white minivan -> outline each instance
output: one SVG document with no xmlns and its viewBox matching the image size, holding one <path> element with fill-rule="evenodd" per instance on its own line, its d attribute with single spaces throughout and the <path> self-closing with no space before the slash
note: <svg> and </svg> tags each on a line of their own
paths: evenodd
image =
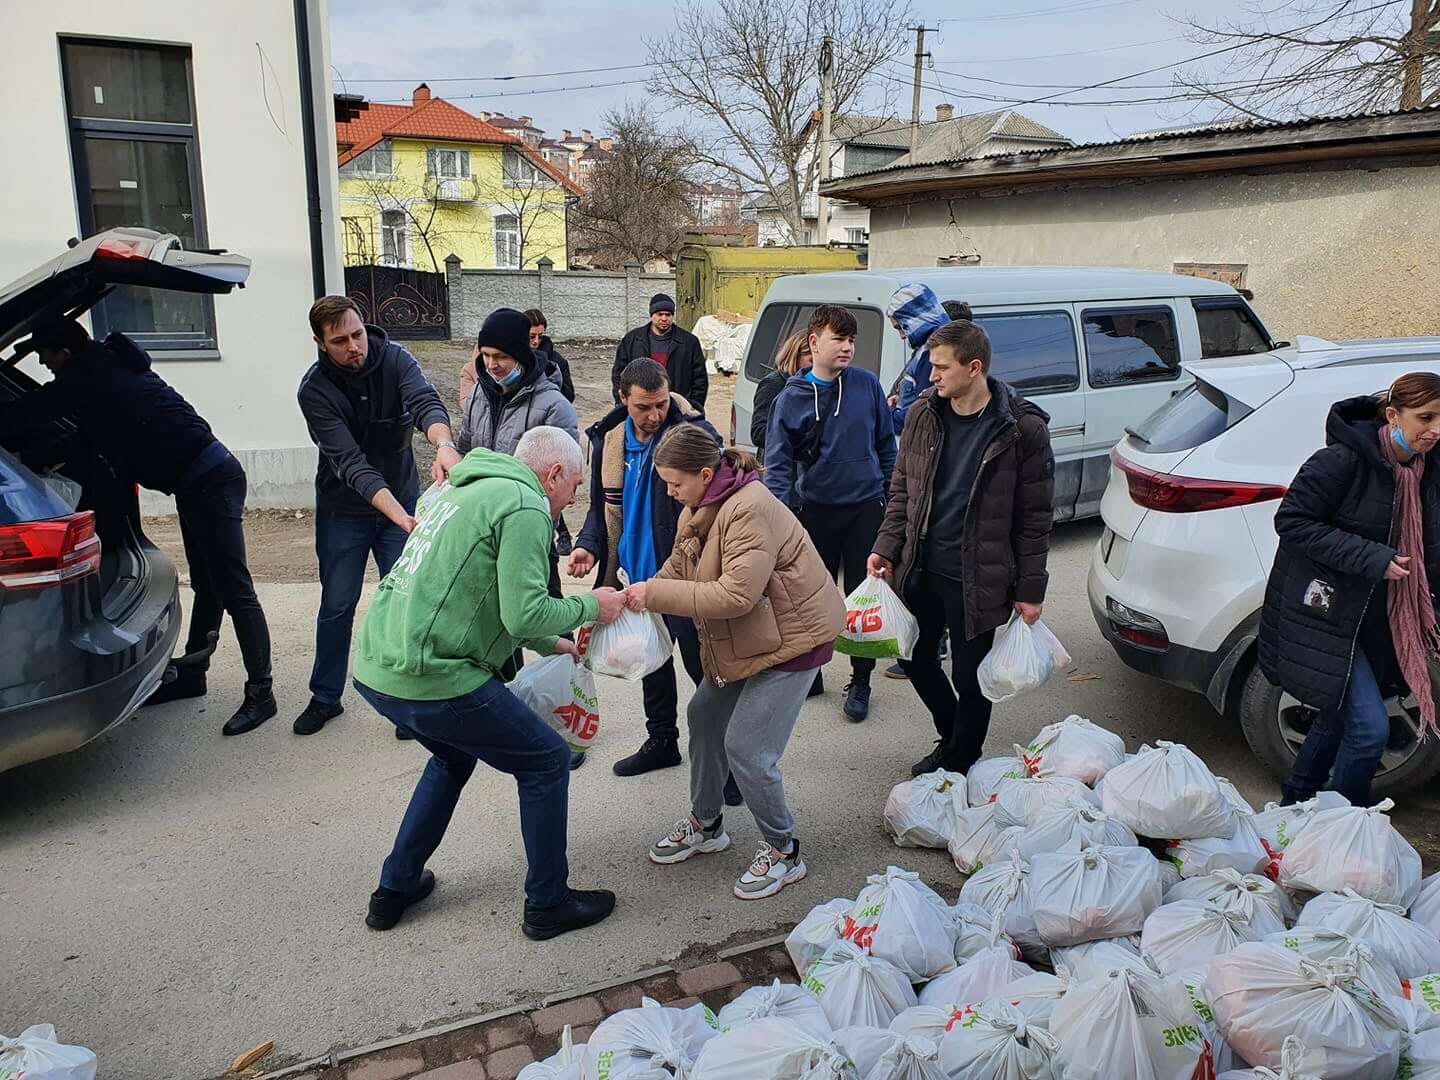
<svg viewBox="0 0 1440 1080">
<path fill-rule="evenodd" d="M 1198 359 L 1268 352 L 1276 343 L 1244 298 L 1230 286 L 1203 278 L 1126 269 L 1078 267 L 975 267 L 855 271 L 789 276 L 773 282 L 757 315 L 732 405 L 730 440 L 748 446 L 755 387 L 773 368 L 775 353 L 790 334 L 804 329 L 818 304 L 840 304 L 852 310 L 859 326 L 854 363 L 876 374 L 887 389 L 895 386 L 912 352 L 884 316 L 892 294 L 904 284 L 925 283 L 942 300 L 966 300 L 992 341 L 992 373 L 1048 412 L 1055 460 L 1055 517 L 1062 521 L 1096 515 L 1110 475 L 1109 453 L 1130 425 L 1138 423 L 1190 382 L 1181 364 Z"/>
</svg>

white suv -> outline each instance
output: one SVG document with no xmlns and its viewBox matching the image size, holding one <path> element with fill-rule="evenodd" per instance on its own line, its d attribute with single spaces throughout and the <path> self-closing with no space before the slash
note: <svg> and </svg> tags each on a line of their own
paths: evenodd
<svg viewBox="0 0 1440 1080">
<path fill-rule="evenodd" d="M 1126 434 L 1111 453 L 1111 476 L 1100 507 L 1105 527 L 1092 559 L 1088 583 L 1091 607 L 1100 628 L 1127 666 L 1205 695 L 1219 712 L 1237 717 L 1253 751 L 1276 773 L 1286 774 L 1316 714 L 1268 682 L 1255 664 L 1255 645 L 1267 579 L 1277 546 L 1273 520 L 1281 498 L 1303 462 L 1325 443 L 1325 421 L 1332 404 L 1347 397 L 1384 392 L 1400 374 L 1415 370 L 1440 371 L 1440 338 L 1330 342 L 1302 336 L 1295 345 L 1260 355 L 1193 362 L 1185 366 L 1196 380 Z M 1415 702 L 1391 700 L 1391 735 L 1376 783 L 1390 793 L 1419 785 L 1440 772 L 1440 747 L 1434 739 L 1421 746 Z"/>
</svg>

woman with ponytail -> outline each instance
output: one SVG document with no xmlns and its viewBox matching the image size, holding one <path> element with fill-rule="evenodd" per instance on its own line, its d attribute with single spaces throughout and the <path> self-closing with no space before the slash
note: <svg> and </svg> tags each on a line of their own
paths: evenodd
<svg viewBox="0 0 1440 1080">
<path fill-rule="evenodd" d="M 1307 800 L 1320 788 L 1335 790 L 1357 805 L 1371 805 L 1371 785 L 1391 733 L 1385 697 L 1407 691 L 1415 697 L 1421 739 L 1435 736 L 1438 721 L 1430 668 L 1440 655 L 1433 587 L 1440 586 L 1440 470 L 1428 457 L 1440 438 L 1440 373 L 1416 372 L 1401 376 L 1379 402 L 1367 395 L 1335 403 L 1327 420 L 1327 446 L 1313 455 L 1299 471 L 1274 518 L 1280 541 L 1262 613 L 1258 662 L 1269 680 L 1318 712 L 1284 788 L 1285 803 Z"/>
<path fill-rule="evenodd" d="M 763 838 L 756 857 L 735 883 L 733 893 L 741 899 L 767 898 L 806 875 L 793 818 L 787 805 L 779 763 L 817 670 L 832 657 L 833 642 L 845 625 L 845 603 L 809 537 L 794 515 L 759 482 L 760 465 L 751 453 L 734 448 L 722 450 L 703 430 L 687 424 L 670 430 L 655 449 L 654 468 L 683 508 L 672 553 L 656 577 L 626 589 L 630 608 L 690 618 L 697 627 L 705 677 L 688 705 L 691 776 L 691 813 L 650 848 L 650 858 L 660 864 L 678 863 L 695 855 L 724 851 L 731 844 L 722 822 L 722 790 L 731 770 Z"/>
</svg>

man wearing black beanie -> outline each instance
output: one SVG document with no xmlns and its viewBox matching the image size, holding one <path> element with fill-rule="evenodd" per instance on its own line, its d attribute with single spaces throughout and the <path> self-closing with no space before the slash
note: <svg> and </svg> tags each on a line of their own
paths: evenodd
<svg viewBox="0 0 1440 1080">
<path fill-rule="evenodd" d="M 695 410 L 703 415 L 708 389 L 708 376 L 704 354 L 697 338 L 690 332 L 674 324 L 675 302 L 667 293 L 657 293 L 651 298 L 649 306 L 650 317 L 649 322 L 627 333 L 618 346 L 612 374 L 612 384 L 615 400 L 620 401 L 620 377 L 626 366 L 635 359 L 652 359 L 666 370 L 671 390 L 685 399 Z"/>
</svg>

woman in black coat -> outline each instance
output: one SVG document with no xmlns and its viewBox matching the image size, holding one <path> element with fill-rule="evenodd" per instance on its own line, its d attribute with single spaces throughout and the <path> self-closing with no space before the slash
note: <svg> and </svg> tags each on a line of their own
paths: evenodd
<svg viewBox="0 0 1440 1080">
<path fill-rule="evenodd" d="M 784 342 L 776 356 L 773 370 L 758 383 L 754 395 L 750 434 L 757 456 L 763 461 L 767 434 L 772 406 L 788 379 L 811 367 L 811 360 L 807 333 L 801 332 L 792 335 Z"/>
<path fill-rule="evenodd" d="M 1434 729 L 1435 711 L 1428 669 L 1437 643 L 1433 588 L 1440 584 L 1440 470 L 1427 458 L 1440 436 L 1440 374 L 1419 372 L 1402 376 L 1380 402 L 1365 395 L 1336 403 L 1327 418 L 1327 445 L 1302 466 L 1275 516 L 1279 547 L 1268 584 L 1259 637 L 1259 664 L 1266 678 L 1318 712 L 1284 788 L 1284 803 L 1304 801 L 1324 787 L 1338 792 L 1357 805 L 1371 805 L 1371 785 L 1391 730 L 1384 698 L 1410 688 L 1420 708 L 1422 728 Z"/>
</svg>

